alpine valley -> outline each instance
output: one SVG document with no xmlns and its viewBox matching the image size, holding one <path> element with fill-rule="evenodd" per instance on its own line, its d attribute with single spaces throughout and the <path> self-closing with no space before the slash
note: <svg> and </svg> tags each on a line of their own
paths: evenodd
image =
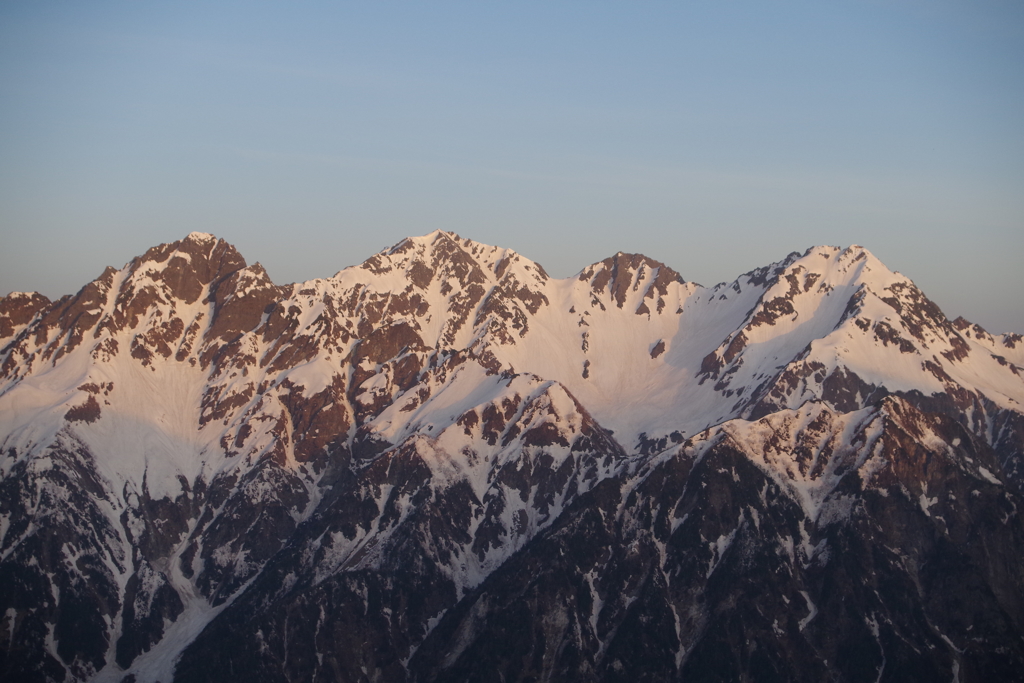
<svg viewBox="0 0 1024 683">
<path fill-rule="evenodd" d="M 709 289 L 649 258 L 621 252 L 564 280 L 511 251 L 439 232 L 405 241 L 329 278 L 279 287 L 223 240 L 199 232 L 153 249 L 57 301 L 18 292 L 0 300 L 0 681 L 200 682 L 205 681 L 1008 681 L 1024 677 L 1024 342 L 1019 334 L 994 335 L 963 319 L 949 320 L 908 278 L 889 270 L 864 248 L 814 247 Z"/>
</svg>

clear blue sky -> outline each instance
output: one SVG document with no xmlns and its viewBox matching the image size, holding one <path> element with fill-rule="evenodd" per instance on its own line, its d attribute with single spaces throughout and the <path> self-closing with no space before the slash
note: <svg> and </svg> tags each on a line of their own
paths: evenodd
<svg viewBox="0 0 1024 683">
<path fill-rule="evenodd" d="M 75 291 L 109 264 L 118 267 L 147 248 L 201 230 L 223 236 L 282 283 L 327 276 L 403 238 L 440 228 L 519 251 L 561 277 L 619 251 L 641 252 L 670 264 L 688 279 L 710 285 L 816 244 L 861 244 L 916 282 L 951 318 L 961 314 L 995 332 L 1024 330 L 1024 3 L 1013 0 L 816 2 L 406 2 L 372 3 L 8 2 L 0 4 L 0 291 L 38 290 L 52 297 Z"/>
</svg>

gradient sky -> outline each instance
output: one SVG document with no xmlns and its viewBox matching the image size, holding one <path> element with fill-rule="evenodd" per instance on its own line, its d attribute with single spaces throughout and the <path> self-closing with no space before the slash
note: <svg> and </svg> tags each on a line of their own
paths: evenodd
<svg viewBox="0 0 1024 683">
<path fill-rule="evenodd" d="M 887 2 L 630 2 L 146 3 L 141 2 L 0 2 L 0 292 L 38 290 L 51 297 L 75 291 L 109 265 L 120 266 L 149 247 L 200 230 L 224 237 L 281 283 L 328 276 L 406 237 L 444 228 L 485 243 L 511 247 L 562 278 L 618 251 L 641 252 L 671 265 L 687 279 L 710 285 L 817 244 L 861 244 L 918 284 L 951 317 L 961 315 L 995 332 L 1024 331 L 1024 3 L 1014 0 Z"/>
</svg>

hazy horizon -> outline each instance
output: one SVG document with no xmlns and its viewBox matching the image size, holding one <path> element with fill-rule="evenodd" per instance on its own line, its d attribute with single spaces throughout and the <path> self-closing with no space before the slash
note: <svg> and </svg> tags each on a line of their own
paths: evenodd
<svg viewBox="0 0 1024 683">
<path fill-rule="evenodd" d="M 907 275 L 952 318 L 962 316 L 994 332 L 1024 332 L 1024 302 L 1017 272 L 1024 249 L 1024 7 L 1006 2 L 863 2 L 828 6 L 807 2 L 710 4 L 528 3 L 506 7 L 447 2 L 432 5 L 364 6 L 183 3 L 164 7 L 118 2 L 3 5 L 0 15 L 0 293 L 37 290 L 52 298 L 73 293 L 109 265 L 119 267 L 151 246 L 203 230 L 224 238 L 281 284 L 332 275 L 409 236 L 445 229 L 477 241 L 513 249 L 563 278 L 618 251 L 642 253 L 674 268 L 686 279 L 710 286 L 816 245 L 864 245 L 891 269 Z"/>
</svg>

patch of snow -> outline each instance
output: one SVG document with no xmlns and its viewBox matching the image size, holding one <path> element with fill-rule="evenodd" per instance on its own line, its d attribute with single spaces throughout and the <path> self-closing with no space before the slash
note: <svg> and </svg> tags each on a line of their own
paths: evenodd
<svg viewBox="0 0 1024 683">
<path fill-rule="evenodd" d="M 983 467 L 979 467 L 979 472 L 985 480 L 991 483 L 1001 485 L 1002 483 L 999 479 L 994 476 L 989 470 Z"/>
<path fill-rule="evenodd" d="M 218 239 L 213 235 L 208 233 L 192 231 L 186 238 L 186 240 L 199 243 L 206 243 L 211 241 L 215 241 Z"/>
<path fill-rule="evenodd" d="M 798 591 L 805 600 L 809 612 L 807 616 L 800 620 L 799 625 L 799 630 L 803 631 L 806 626 L 816 617 L 818 610 L 815 604 L 811 600 L 808 591 Z"/>
<path fill-rule="evenodd" d="M 938 502 L 938 498 L 929 498 L 923 491 L 920 496 L 918 501 L 921 508 L 928 516 L 932 516 L 930 512 L 930 507 L 934 506 Z"/>
<path fill-rule="evenodd" d="M 709 545 L 712 554 L 706 574 L 706 578 L 710 578 L 714 571 L 723 559 L 725 553 L 732 544 L 738 530 L 738 526 L 730 532 L 721 536 Z"/>
</svg>

